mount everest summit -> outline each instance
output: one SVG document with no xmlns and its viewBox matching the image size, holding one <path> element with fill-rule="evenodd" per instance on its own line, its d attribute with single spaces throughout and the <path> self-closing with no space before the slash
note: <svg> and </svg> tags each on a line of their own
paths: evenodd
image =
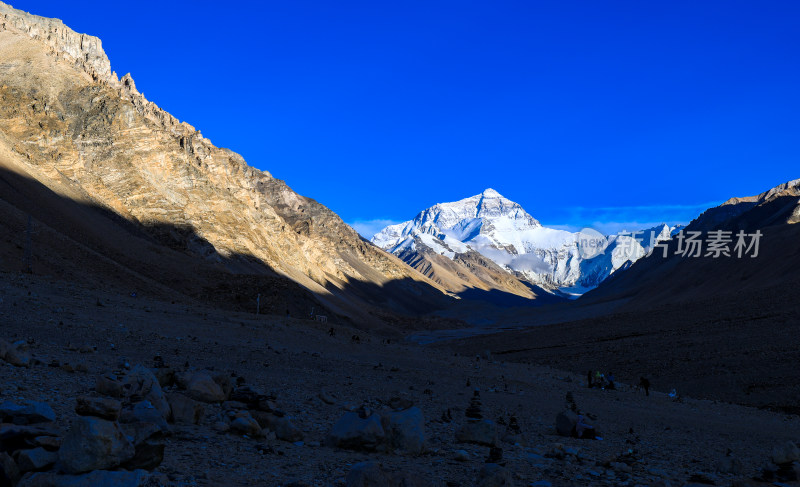
<svg viewBox="0 0 800 487">
<path fill-rule="evenodd" d="M 627 267 L 650 252 L 658 243 L 669 239 L 679 228 L 662 225 L 630 234 L 605 236 L 591 229 L 573 232 L 545 227 L 518 204 L 504 197 L 492 189 L 487 189 L 480 194 L 454 202 L 437 204 L 421 212 L 412 220 L 387 227 L 373 236 L 372 242 L 408 263 L 432 279 L 458 293 L 467 288 L 498 289 L 529 298 L 541 297 L 545 293 L 577 295 L 595 287 L 612 274 Z"/>
</svg>

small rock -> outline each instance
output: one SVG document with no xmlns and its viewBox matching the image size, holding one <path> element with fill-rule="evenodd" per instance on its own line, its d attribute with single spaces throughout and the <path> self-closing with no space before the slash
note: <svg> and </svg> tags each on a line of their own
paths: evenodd
<svg viewBox="0 0 800 487">
<path fill-rule="evenodd" d="M 57 451 L 60 447 L 62 442 L 62 438 L 51 436 L 37 436 L 32 440 L 33 445 L 37 447 L 41 447 L 49 451 Z"/>
<path fill-rule="evenodd" d="M 19 367 L 30 367 L 31 365 L 32 359 L 27 342 L 23 340 L 21 340 L 7 346 L 6 352 L 3 356 L 4 360 L 10 364 Z"/>
<path fill-rule="evenodd" d="M 171 414 L 173 422 L 180 424 L 199 424 L 205 414 L 205 407 L 200 403 L 180 393 L 171 393 L 166 396 L 171 408 Z"/>
<path fill-rule="evenodd" d="M 273 424 L 275 429 L 271 428 L 275 433 L 277 439 L 289 442 L 295 442 L 303 440 L 303 434 L 291 421 L 289 417 L 283 416 L 285 417 L 276 418 Z"/>
<path fill-rule="evenodd" d="M 124 471 L 112 471 L 99 470 L 80 475 L 63 475 L 51 472 L 37 473 L 22 480 L 17 487 L 95 487 L 99 486 L 110 487 L 144 487 L 150 485 L 165 485 L 160 481 L 156 480 L 155 475 L 142 470 L 137 470 L 132 472 Z"/>
<path fill-rule="evenodd" d="M 394 397 L 388 401 L 388 406 L 395 411 L 400 411 L 405 410 L 410 408 L 414 405 L 413 401 L 406 398 Z"/>
<path fill-rule="evenodd" d="M 376 464 L 372 462 L 362 462 L 354 465 L 346 477 L 346 487 L 356 487 L 389 486 L 391 481 L 388 475 Z"/>
<path fill-rule="evenodd" d="M 188 397 L 203 402 L 210 403 L 221 402 L 227 399 L 226 395 L 222 389 L 207 372 L 199 371 L 194 373 L 188 381 L 186 389 Z"/>
<path fill-rule="evenodd" d="M 771 459 L 776 465 L 785 464 L 800 460 L 800 450 L 792 441 L 788 441 L 775 447 L 772 452 Z"/>
<path fill-rule="evenodd" d="M 160 411 L 153 406 L 149 401 L 144 400 L 122 410 L 119 419 L 120 423 L 150 423 L 154 424 L 164 432 L 169 432 L 169 426 Z"/>
<path fill-rule="evenodd" d="M 621 462 L 613 462 L 611 463 L 610 464 L 610 468 L 617 472 L 627 473 L 631 473 L 633 468 L 629 465 L 625 463 Z"/>
<path fill-rule="evenodd" d="M 10 422 L 16 424 L 25 425 L 50 422 L 55 421 L 56 417 L 54 412 L 50 406 L 46 403 L 37 401 L 26 401 L 21 405 L 7 401 L 0 403 L 0 416 L 3 422 Z"/>
<path fill-rule="evenodd" d="M 176 375 L 174 369 L 167 367 L 160 367 L 151 369 L 151 371 L 157 379 L 159 383 L 162 388 L 172 386 L 175 382 L 175 377 Z"/>
<path fill-rule="evenodd" d="M 572 437 L 575 433 L 575 429 L 578 422 L 578 415 L 574 412 L 570 410 L 565 410 L 558 414 L 556 418 L 556 430 L 559 435 L 567 437 Z"/>
<path fill-rule="evenodd" d="M 496 464 L 489 463 L 484 466 L 479 475 L 477 486 L 480 487 L 511 487 L 514 485 L 513 474 L 505 468 Z"/>
<path fill-rule="evenodd" d="M 362 462 L 354 465 L 348 474 L 345 481 L 346 487 L 429 487 L 432 485 L 418 476 L 407 472 L 386 472 L 373 462 Z"/>
<path fill-rule="evenodd" d="M 742 461 L 733 456 L 727 455 L 722 457 L 721 457 L 717 463 L 716 468 L 719 473 L 727 474 L 740 475 L 744 472 L 744 467 Z"/>
<path fill-rule="evenodd" d="M 356 450 L 376 450 L 386 440 L 386 434 L 382 426 L 381 421 L 378 415 L 372 415 L 366 418 L 361 418 L 357 412 L 347 412 L 336 422 L 326 439 L 326 444 L 333 447 Z"/>
<path fill-rule="evenodd" d="M 76 406 L 75 411 L 78 415 L 85 416 L 94 416 L 113 421 L 119 418 L 122 406 L 120 402 L 114 399 L 85 396 L 79 396 L 76 400 Z"/>
<path fill-rule="evenodd" d="M 17 459 L 17 463 L 21 472 L 38 471 L 43 470 L 53 465 L 58 460 L 58 454 L 54 452 L 48 451 L 40 447 L 29 450 L 21 450 L 18 454 Z"/>
<path fill-rule="evenodd" d="M 121 428 L 128 438 L 132 439 L 135 451 L 134 457 L 123 464 L 122 466 L 129 470 L 141 469 L 152 470 L 158 467 L 163 460 L 165 447 L 164 439 L 165 433 L 156 423 L 140 422 L 138 423 L 120 424 Z"/>
<path fill-rule="evenodd" d="M 331 395 L 324 391 L 323 391 L 318 394 L 318 398 L 323 402 L 326 404 L 331 405 L 335 404 L 335 400 Z"/>
<path fill-rule="evenodd" d="M 97 393 L 115 398 L 121 398 L 123 395 L 123 385 L 112 374 L 105 374 L 97 377 L 96 382 L 95 389 Z"/>
<path fill-rule="evenodd" d="M 410 407 L 406 409 L 392 412 L 385 414 L 382 421 L 386 435 L 392 449 L 398 450 L 413 455 L 418 455 L 422 453 L 425 445 L 424 418 L 421 410 L 417 407 Z"/>
<path fill-rule="evenodd" d="M 21 475 L 17 465 L 11 457 L 5 452 L 0 452 L 0 485 L 7 486 L 11 486 L 16 485 L 19 480 Z"/>
<path fill-rule="evenodd" d="M 231 394 L 233 389 L 233 385 L 230 374 L 226 373 L 219 373 L 212 376 L 212 380 L 218 385 L 224 396 L 225 400 L 229 398 Z"/>
<path fill-rule="evenodd" d="M 45 436 L 59 436 L 60 433 L 54 423 L 41 423 L 34 425 L 26 425 L 0 424 L 0 445 L 2 445 L 2 450 L 11 451 L 30 448 L 34 438 Z"/>
<path fill-rule="evenodd" d="M 238 414 L 236 418 L 230 423 L 230 429 L 235 432 L 245 435 L 252 436 L 258 436 L 261 432 L 261 427 L 259 424 L 248 412 L 245 411 Z"/>
<path fill-rule="evenodd" d="M 135 402 L 143 400 L 149 401 L 161 414 L 164 420 L 169 419 L 171 412 L 170 407 L 158 381 L 150 370 L 141 365 L 136 365 L 127 373 L 123 382 L 123 390 L 125 395 Z"/>
<path fill-rule="evenodd" d="M 486 419 L 476 421 L 469 421 L 462 426 L 456 433 L 456 440 L 459 442 L 477 444 L 487 446 L 495 446 L 497 443 L 497 434 L 496 425 L 493 421 Z"/>
<path fill-rule="evenodd" d="M 461 462 L 469 461 L 471 458 L 468 452 L 464 450 L 456 450 L 454 453 L 454 459 L 457 461 L 463 461 Z"/>
</svg>

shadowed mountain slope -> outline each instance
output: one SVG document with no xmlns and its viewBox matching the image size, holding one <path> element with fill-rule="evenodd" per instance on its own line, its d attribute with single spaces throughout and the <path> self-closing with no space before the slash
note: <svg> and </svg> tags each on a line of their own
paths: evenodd
<svg viewBox="0 0 800 487">
<path fill-rule="evenodd" d="M 189 124 L 182 123 L 144 98 L 128 74 L 120 79 L 112 71 L 99 39 L 73 32 L 58 20 L 32 16 L 0 3 L 0 147 L 4 168 L 26 180 L 38 181 L 42 186 L 28 185 L 30 198 L 37 200 L 43 188 L 83 206 L 102 209 L 102 219 L 96 212 L 67 214 L 68 205 L 39 206 L 42 222 L 49 216 L 65 223 L 52 229 L 70 238 L 81 235 L 80 243 L 93 252 L 102 245 L 106 257 L 117 260 L 114 255 L 137 256 L 150 262 L 152 254 L 139 255 L 124 228 L 135 228 L 140 242 L 157 243 L 204 261 L 200 266 L 230 275 L 270 276 L 276 283 L 282 279 L 297 283 L 328 309 L 364 321 L 372 321 L 371 303 L 377 295 L 380 306 L 394 312 L 415 314 L 444 306 L 452 302 L 435 283 L 365 240 L 326 207 L 291 190 L 283 181 L 247 165 L 237 153 L 216 147 Z M 176 279 L 203 279 L 175 271 L 148 277 L 161 284 Z M 20 211 L 34 211 L 35 205 L 23 199 L 12 205 Z M 165 261 L 174 257 L 170 254 L 151 262 L 159 268 Z M 212 287 L 225 281 L 227 277 L 206 282 Z M 19 189 L 9 182 L 6 195 Z M 48 250 L 58 253 L 58 245 Z"/>
<path fill-rule="evenodd" d="M 519 330 L 463 340 L 449 345 L 464 353 L 480 353 L 487 349 L 504 359 L 548 364 L 586 374 L 586 369 L 612 371 L 621 380 L 635 383 L 639 376 L 647 376 L 658 390 L 668 391 L 675 387 L 681 394 L 718 399 L 800 413 L 800 377 L 795 373 L 800 354 L 795 338 L 800 332 L 800 305 L 796 296 L 800 281 L 800 225 L 796 225 L 800 198 L 800 180 L 781 185 L 759 196 L 735 199 L 703 213 L 687 227 L 686 232 L 699 231 L 707 242 L 708 231 L 730 231 L 735 242 L 739 230 L 749 234 L 761 232 L 758 257 L 744 256 L 691 258 L 676 255 L 678 243 L 675 238 L 669 243 L 668 258 L 662 258 L 661 249 L 635 263 L 630 269 L 611 278 L 569 307 L 559 306 L 524 312 L 516 310 L 502 318 L 506 326 L 542 325 Z"/>
</svg>

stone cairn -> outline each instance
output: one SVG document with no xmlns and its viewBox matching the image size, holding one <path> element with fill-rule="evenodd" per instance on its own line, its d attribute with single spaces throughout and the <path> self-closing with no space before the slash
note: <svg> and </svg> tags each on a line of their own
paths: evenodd
<svg viewBox="0 0 800 487">
<path fill-rule="evenodd" d="M 465 416 L 469 422 L 478 422 L 483 419 L 481 408 L 482 404 L 479 391 L 475 390 L 471 399 L 470 404 L 465 411 Z"/>
</svg>

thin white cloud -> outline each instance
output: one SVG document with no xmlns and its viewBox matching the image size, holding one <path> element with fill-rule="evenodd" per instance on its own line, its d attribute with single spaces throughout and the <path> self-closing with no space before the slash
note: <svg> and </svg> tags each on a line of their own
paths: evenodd
<svg viewBox="0 0 800 487">
<path fill-rule="evenodd" d="M 592 228 L 606 235 L 614 234 L 624 231 L 635 231 L 650 228 L 663 224 L 673 225 L 680 224 L 687 224 L 708 208 L 718 206 L 722 202 L 707 202 L 695 204 L 671 204 L 655 205 L 588 207 L 579 206 L 565 208 L 565 212 L 568 216 L 559 225 L 546 225 L 550 227 L 572 231 L 584 228 Z"/>
<path fill-rule="evenodd" d="M 670 226 L 689 223 L 686 221 L 667 221 L 662 220 L 646 222 L 638 221 L 614 222 L 593 222 L 589 227 L 605 235 L 611 235 L 618 234 L 622 232 L 630 232 L 641 231 L 665 224 Z"/>
<path fill-rule="evenodd" d="M 576 211 L 595 212 L 630 211 L 659 211 L 682 210 L 703 210 L 722 204 L 718 201 L 710 202 L 687 205 L 672 204 L 652 205 L 626 206 L 587 207 L 577 206 L 568 208 Z"/>
<path fill-rule="evenodd" d="M 357 220 L 348 224 L 353 228 L 363 237 L 369 240 L 377 233 L 384 229 L 387 226 L 396 224 L 402 221 L 387 219 L 374 219 L 370 220 Z"/>
</svg>

